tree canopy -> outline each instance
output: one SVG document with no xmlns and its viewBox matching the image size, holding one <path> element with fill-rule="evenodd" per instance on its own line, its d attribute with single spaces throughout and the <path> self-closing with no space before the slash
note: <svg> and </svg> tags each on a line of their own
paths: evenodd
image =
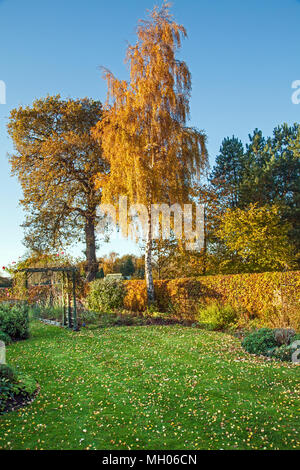
<svg viewBox="0 0 300 470">
<path fill-rule="evenodd" d="M 237 208 L 235 209 L 228 209 L 222 216 L 220 225 L 217 234 L 224 243 L 227 249 L 227 259 L 222 260 L 225 270 L 240 272 L 256 272 L 277 270 L 281 270 L 293 267 L 291 248 L 289 243 L 288 236 L 289 227 L 287 223 L 283 225 L 280 219 L 280 209 L 276 206 L 264 206 L 260 207 L 256 204 L 250 204 L 245 210 Z"/>
<path fill-rule="evenodd" d="M 116 203 L 120 195 L 126 195 L 130 204 L 138 203 L 145 205 L 148 211 L 148 220 L 146 230 L 145 266 L 148 296 L 151 302 L 154 298 L 151 251 L 152 247 L 152 239 L 150 215 L 151 204 L 166 203 L 170 204 L 188 202 L 191 184 L 207 163 L 206 138 L 204 133 L 194 128 L 188 128 L 186 124 L 189 116 L 189 102 L 191 90 L 191 75 L 186 63 L 175 57 L 181 46 L 182 38 L 186 37 L 186 29 L 174 21 L 169 11 L 169 5 L 165 2 L 162 8 L 155 7 L 146 20 L 140 21 L 137 30 L 137 41 L 135 45 L 129 45 L 127 52 L 127 62 L 129 66 L 130 78 L 128 82 L 119 80 L 108 70 L 103 71 L 108 85 L 108 102 L 104 112 L 102 121 L 95 127 L 95 136 L 102 142 L 104 155 L 110 165 L 110 173 L 108 177 L 104 177 L 103 200 L 110 203 Z M 98 185 L 103 186 L 103 175 L 99 174 Z"/>
<path fill-rule="evenodd" d="M 64 100 L 58 95 L 35 100 L 32 106 L 20 107 L 11 111 L 8 131 L 14 142 L 15 152 L 10 158 L 12 173 L 18 176 L 23 192 L 21 203 L 26 211 L 25 230 L 25 245 L 36 252 L 44 252 L 50 249 L 75 240 L 86 240 L 87 279 L 92 280 L 97 272 L 95 230 L 97 219 L 96 210 L 101 201 L 101 187 L 95 188 L 94 179 L 99 172 L 107 174 L 109 167 L 107 161 L 103 161 L 101 144 L 92 137 L 91 129 L 102 117 L 102 106 L 100 102 L 89 99 Z"/>
</svg>

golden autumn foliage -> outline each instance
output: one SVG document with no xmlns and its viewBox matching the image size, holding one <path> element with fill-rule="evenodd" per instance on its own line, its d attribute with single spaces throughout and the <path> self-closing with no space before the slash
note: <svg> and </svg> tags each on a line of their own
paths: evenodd
<svg viewBox="0 0 300 470">
<path fill-rule="evenodd" d="M 189 102 L 191 90 L 191 77 L 187 64 L 177 58 L 176 54 L 180 50 L 182 38 L 186 37 L 186 29 L 175 22 L 170 14 L 168 4 L 164 3 L 162 8 L 155 7 L 148 19 L 140 22 L 137 29 L 137 43 L 128 47 L 126 60 L 129 66 L 130 78 L 128 82 L 119 80 L 108 70 L 103 71 L 108 85 L 108 100 L 102 119 L 95 128 L 94 134 L 97 139 L 101 140 L 104 154 L 110 166 L 110 173 L 103 188 L 103 202 L 117 204 L 120 196 L 127 196 L 129 204 L 143 204 L 147 209 L 149 218 L 151 204 L 172 203 L 181 203 L 188 202 L 192 183 L 206 166 L 207 156 L 204 133 L 186 125 L 189 114 Z M 145 264 L 148 298 L 153 299 L 152 264 L 151 256 L 152 242 L 151 225 L 148 220 Z M 102 186 L 103 179 L 101 174 L 96 182 L 96 186 Z"/>
<path fill-rule="evenodd" d="M 269 206 L 259 206 L 256 204 L 251 204 L 245 209 L 236 208 L 234 209 L 228 209 L 220 217 L 219 229 L 216 232 L 217 237 L 224 243 L 228 252 L 228 259 L 222 260 L 220 264 L 225 268 L 227 264 L 231 270 L 233 260 L 235 268 L 239 272 L 258 272 L 272 270 L 278 270 L 293 267 L 293 263 L 292 248 L 290 244 L 288 235 L 290 228 L 288 223 L 282 223 L 280 216 L 280 211 L 279 207 L 275 205 Z"/>
<path fill-rule="evenodd" d="M 195 279 L 181 279 L 154 281 L 157 306 L 161 312 L 171 311 L 173 317 L 180 320 L 195 321 L 198 315 L 199 305 L 207 305 L 217 302 L 224 305 L 228 304 L 235 308 L 239 315 L 239 326 L 248 326 L 252 320 L 256 326 L 287 327 L 300 328 L 300 311 L 298 297 L 300 286 L 300 271 L 290 272 L 275 272 L 228 275 L 205 276 Z M 147 294 L 145 281 L 126 281 L 127 293 L 124 302 L 125 308 L 131 311 L 142 312 L 146 310 L 147 304 Z"/>
<path fill-rule="evenodd" d="M 102 106 L 100 102 L 89 99 L 65 100 L 58 95 L 36 100 L 31 106 L 20 107 L 11 111 L 8 131 L 14 143 L 15 151 L 10 157 L 12 173 L 17 176 L 22 186 L 23 196 L 21 202 L 28 216 L 24 225 L 26 229 L 25 242 L 30 249 L 39 252 L 45 252 L 62 244 L 69 244 L 73 239 L 86 241 L 87 279 L 91 280 L 97 271 L 95 248 L 95 226 L 97 222 L 96 210 L 101 201 L 101 189 L 95 189 L 94 180 L 95 175 L 108 173 L 108 164 L 103 160 L 101 145 L 91 136 L 91 129 L 102 117 Z"/>
</svg>

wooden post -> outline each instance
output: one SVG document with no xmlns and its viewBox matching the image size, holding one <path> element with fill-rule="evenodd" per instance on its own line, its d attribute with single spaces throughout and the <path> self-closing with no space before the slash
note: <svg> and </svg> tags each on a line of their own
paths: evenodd
<svg viewBox="0 0 300 470">
<path fill-rule="evenodd" d="M 63 306 L 62 321 L 63 325 L 67 325 L 70 329 L 74 328 L 74 331 L 78 331 L 77 315 L 76 292 L 76 274 L 77 270 L 73 267 L 55 267 L 51 268 L 26 268 L 19 271 L 24 273 L 24 287 L 28 292 L 28 273 L 44 273 L 49 274 L 49 272 L 54 273 L 62 273 L 63 277 L 62 288 L 62 308 Z M 57 284 L 53 284 L 51 275 L 51 282 L 50 284 L 52 288 Z M 71 272 L 72 274 L 72 289 L 71 286 Z M 53 296 L 53 292 L 51 288 L 51 293 Z M 71 305 L 71 304 L 73 304 L 73 310 Z M 71 294 L 72 296 L 72 302 L 71 299 Z"/>
<path fill-rule="evenodd" d="M 47 272 L 46 275 L 47 276 L 46 280 L 50 274 L 50 279 L 49 283 L 50 287 L 49 298 L 50 307 L 52 310 L 54 302 L 53 301 L 53 273 L 51 273 Z M 45 281 L 48 283 L 48 280 Z"/>
<path fill-rule="evenodd" d="M 25 273 L 24 285 L 25 289 L 25 301 L 27 300 L 28 302 L 28 275 L 27 271 L 23 272 Z"/>
<path fill-rule="evenodd" d="M 67 295 L 68 313 L 68 327 L 71 328 L 72 328 L 72 317 L 71 308 L 70 295 L 70 291 L 69 286 L 70 288 L 69 277 L 69 273 L 67 273 Z"/>
<path fill-rule="evenodd" d="M 66 325 L 65 324 L 65 288 L 64 290 L 65 284 L 65 274 L 63 271 L 62 276 L 62 326 Z"/>
<path fill-rule="evenodd" d="M 76 272 L 77 271 L 73 270 L 72 274 L 73 286 L 72 284 L 73 290 L 73 330 L 76 331 L 77 331 L 77 314 L 76 295 Z"/>
</svg>

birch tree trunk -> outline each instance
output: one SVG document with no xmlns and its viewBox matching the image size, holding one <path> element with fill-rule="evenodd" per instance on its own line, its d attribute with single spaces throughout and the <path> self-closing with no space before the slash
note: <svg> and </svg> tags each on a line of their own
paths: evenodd
<svg viewBox="0 0 300 470">
<path fill-rule="evenodd" d="M 154 286 L 153 280 L 152 265 L 152 238 L 151 215 L 151 208 L 148 208 L 148 212 L 147 229 L 146 237 L 145 260 L 145 273 L 147 292 L 148 302 L 148 306 L 155 301 Z"/>
</svg>

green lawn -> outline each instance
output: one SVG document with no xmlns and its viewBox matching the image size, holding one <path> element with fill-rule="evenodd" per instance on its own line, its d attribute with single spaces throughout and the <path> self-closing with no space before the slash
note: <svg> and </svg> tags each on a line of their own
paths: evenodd
<svg viewBox="0 0 300 470">
<path fill-rule="evenodd" d="M 237 340 L 228 335 L 177 326 L 119 327 L 72 332 L 55 327 L 32 323 L 30 340 L 16 343 L 7 348 L 7 362 L 36 378 L 42 388 L 34 404 L 0 417 L 0 449 L 237 449 L 285 449 L 300 448 L 299 433 L 299 396 L 300 366 L 254 358 L 242 351 Z"/>
</svg>

